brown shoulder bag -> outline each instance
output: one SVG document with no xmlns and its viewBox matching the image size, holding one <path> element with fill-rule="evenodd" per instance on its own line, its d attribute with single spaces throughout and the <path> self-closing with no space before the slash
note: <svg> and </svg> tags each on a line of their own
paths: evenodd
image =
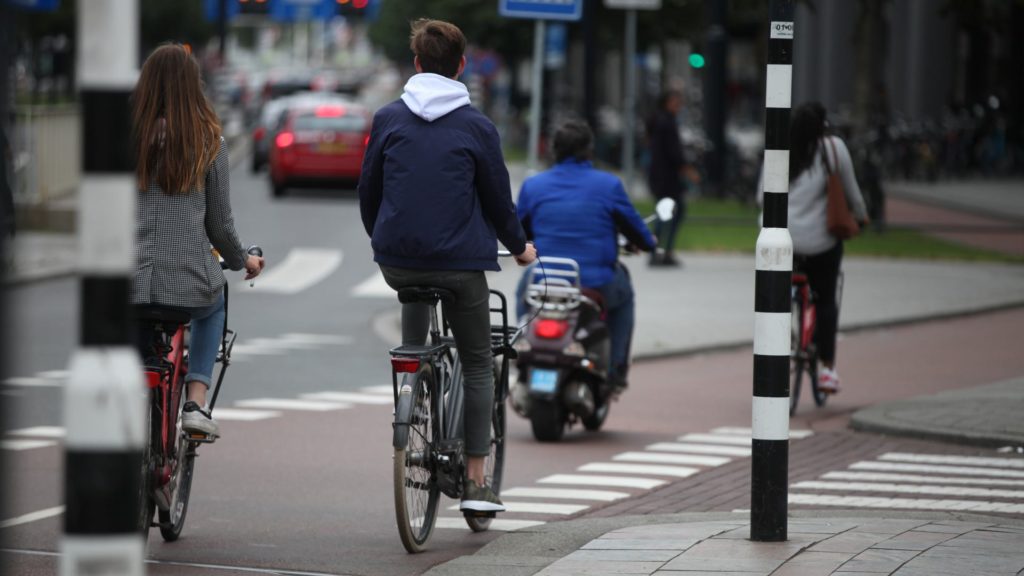
<svg viewBox="0 0 1024 576">
<path fill-rule="evenodd" d="M 834 144 L 830 138 L 825 138 L 822 143 L 825 163 L 828 175 L 826 188 L 827 192 L 827 230 L 831 235 L 840 240 L 847 240 L 857 235 L 861 228 L 850 211 L 845 192 L 838 170 L 838 158 Z M 829 164 L 829 157 L 827 149 L 823 144 L 827 141 L 834 159 L 834 166 Z"/>
</svg>

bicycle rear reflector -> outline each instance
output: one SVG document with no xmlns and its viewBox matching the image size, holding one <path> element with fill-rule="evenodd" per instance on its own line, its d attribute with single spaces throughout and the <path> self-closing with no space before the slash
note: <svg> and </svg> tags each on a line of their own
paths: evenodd
<svg viewBox="0 0 1024 576">
<path fill-rule="evenodd" d="M 152 371 L 145 371 L 146 379 L 148 388 L 155 388 L 159 386 L 161 382 L 161 373 Z"/>
<path fill-rule="evenodd" d="M 568 321 L 564 320 L 550 319 L 541 319 L 536 322 L 535 333 L 539 338 L 550 339 L 559 339 L 564 336 L 568 329 Z"/>
<path fill-rule="evenodd" d="M 420 359 L 416 358 L 398 357 L 392 357 L 391 360 L 392 366 L 394 371 L 400 373 L 416 373 L 420 364 Z"/>
</svg>

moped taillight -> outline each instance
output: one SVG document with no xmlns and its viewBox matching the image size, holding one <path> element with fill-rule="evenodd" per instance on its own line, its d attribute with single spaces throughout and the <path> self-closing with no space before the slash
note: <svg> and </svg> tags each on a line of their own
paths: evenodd
<svg viewBox="0 0 1024 576">
<path fill-rule="evenodd" d="M 567 320 L 551 319 L 541 319 L 537 321 L 535 328 L 535 333 L 539 338 L 548 339 L 559 339 L 563 337 L 568 330 L 569 324 Z"/>
</svg>

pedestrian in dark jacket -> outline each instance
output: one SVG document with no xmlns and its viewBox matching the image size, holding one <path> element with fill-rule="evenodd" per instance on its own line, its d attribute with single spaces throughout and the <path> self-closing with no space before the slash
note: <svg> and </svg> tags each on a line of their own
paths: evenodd
<svg viewBox="0 0 1024 576">
<path fill-rule="evenodd" d="M 648 171 L 648 182 L 651 193 L 656 199 L 671 198 L 676 201 L 676 210 L 672 219 L 668 222 L 657 221 L 655 228 L 655 234 L 659 240 L 660 247 L 651 253 L 650 266 L 679 266 L 680 262 L 674 257 L 673 250 L 679 227 L 685 215 L 684 176 L 687 171 L 683 148 L 676 121 L 683 102 L 681 92 L 670 90 L 660 94 L 657 109 L 647 122 L 647 132 L 650 151 L 650 163 Z"/>
<path fill-rule="evenodd" d="M 443 305 L 459 351 L 464 374 L 467 483 L 460 509 L 478 511 L 504 511 L 504 505 L 485 483 L 484 462 L 490 451 L 490 424 L 493 401 L 493 363 L 490 345 L 489 291 L 484 270 L 497 270 L 497 240 L 507 247 L 521 266 L 534 260 L 535 252 L 517 219 L 497 131 L 491 121 L 471 105 L 466 86 L 457 80 L 465 67 L 465 37 L 453 23 L 422 19 L 413 24 L 411 42 L 417 74 L 410 78 L 400 99 L 382 108 L 375 115 L 358 187 L 362 220 L 384 278 L 393 289 L 418 285 L 444 287 L 454 292 L 457 301 Z M 402 344 L 424 345 L 430 323 L 427 304 L 402 304 Z"/>
</svg>

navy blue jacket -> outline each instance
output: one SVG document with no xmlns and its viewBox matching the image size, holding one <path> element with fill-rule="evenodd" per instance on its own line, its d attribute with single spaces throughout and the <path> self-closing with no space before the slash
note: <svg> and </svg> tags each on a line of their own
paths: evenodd
<svg viewBox="0 0 1024 576">
<path fill-rule="evenodd" d="M 590 162 L 568 159 L 525 181 L 519 195 L 518 214 L 535 243 L 538 255 L 571 258 L 579 264 L 582 285 L 589 288 L 599 288 L 612 280 L 618 258 L 617 230 L 640 248 L 648 251 L 654 248 L 654 238 L 629 200 L 620 180 L 611 174 L 595 169 Z"/>
<path fill-rule="evenodd" d="M 403 101 L 398 100 L 379 110 L 375 115 L 358 187 L 362 220 L 371 241 L 375 261 L 386 266 L 433 270 L 500 270 L 497 261 L 497 239 L 515 255 L 525 251 L 526 237 L 516 215 L 498 134 L 492 122 L 471 105 L 462 106 L 431 122 L 412 113 Z"/>
</svg>

